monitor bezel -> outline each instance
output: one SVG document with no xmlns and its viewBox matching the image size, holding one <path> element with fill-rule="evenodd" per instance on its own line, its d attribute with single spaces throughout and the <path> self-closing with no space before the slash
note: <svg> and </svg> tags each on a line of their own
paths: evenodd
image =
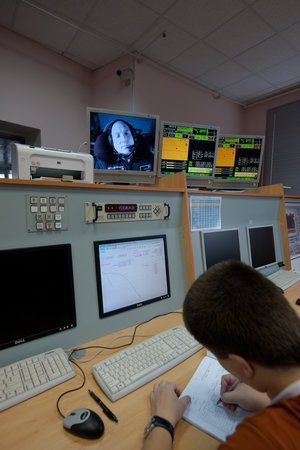
<svg viewBox="0 0 300 450">
<path fill-rule="evenodd" d="M 163 131 L 164 125 L 180 126 L 187 127 L 199 128 L 216 129 L 217 133 L 216 138 L 215 155 L 214 159 L 212 175 L 210 176 L 201 176 L 191 175 L 186 173 L 186 182 L 188 187 L 203 187 L 212 188 L 214 178 L 216 157 L 217 153 L 217 148 L 220 131 L 220 127 L 215 125 L 210 125 L 190 123 L 178 122 L 160 120 L 160 135 L 159 146 L 158 169 L 158 177 L 164 177 L 169 175 L 161 172 L 162 153 L 163 135 Z"/>
<path fill-rule="evenodd" d="M 94 182 L 100 184 L 112 184 L 116 183 L 121 184 L 155 184 L 157 175 L 158 147 L 159 138 L 160 120 L 158 115 L 115 110 L 100 108 L 88 107 L 86 108 L 87 146 L 87 150 L 90 155 L 91 153 L 91 141 L 90 137 L 91 125 L 91 113 L 100 114 L 109 114 L 119 116 L 125 120 L 128 118 L 138 118 L 155 120 L 155 135 L 153 165 L 153 170 L 145 172 L 136 170 L 100 169 L 96 169 L 94 166 Z"/>
<path fill-rule="evenodd" d="M 99 315 L 100 319 L 119 314 L 126 311 L 133 310 L 152 303 L 165 300 L 171 297 L 171 292 L 168 260 L 167 237 L 165 234 L 158 235 L 141 236 L 122 238 L 114 239 L 114 238 L 97 241 L 94 241 L 95 270 L 97 290 L 98 305 L 99 311 Z M 103 305 L 103 297 L 102 293 L 101 276 L 100 262 L 99 251 L 99 246 L 105 244 L 112 244 L 126 242 L 136 242 L 148 240 L 152 240 L 154 239 L 162 239 L 163 243 L 164 253 L 167 289 L 167 294 L 163 295 L 162 296 L 128 305 L 128 306 L 105 312 Z"/>
<path fill-rule="evenodd" d="M 248 180 L 236 178 L 232 179 L 216 179 L 214 175 L 213 188 L 220 189 L 257 189 L 260 181 L 264 155 L 265 145 L 265 136 L 261 135 L 239 134 L 230 133 L 232 134 L 226 134 L 220 133 L 219 138 L 257 138 L 262 139 L 262 147 L 260 157 L 258 172 L 257 179 L 255 180 Z M 216 168 L 217 153 L 218 155 L 219 142 L 216 149 L 215 168 Z"/>
<path fill-rule="evenodd" d="M 274 224 L 264 224 L 260 225 L 255 225 L 247 226 L 247 235 L 248 249 L 250 266 L 257 270 L 263 269 L 266 268 L 271 267 L 277 264 L 277 259 L 275 241 Z M 255 267 L 253 265 L 251 248 L 250 235 L 249 229 L 260 229 L 262 228 L 271 228 L 272 230 L 274 249 L 274 256 L 275 258 L 274 262 Z"/>
<path fill-rule="evenodd" d="M 58 333 L 73 329 L 77 326 L 76 307 L 75 296 L 74 279 L 71 244 L 65 243 L 66 244 L 43 245 L 27 247 L 2 249 L 0 251 L 1 254 L 9 253 L 11 255 L 16 255 L 17 258 L 20 253 L 25 254 L 29 252 L 36 253 L 40 265 L 44 263 L 41 260 L 41 254 L 44 250 L 48 251 L 50 250 L 56 253 L 59 250 L 64 250 L 66 258 L 65 278 L 70 296 L 68 301 L 70 305 L 68 305 L 71 321 L 63 327 L 61 325 L 39 331 L 35 330 L 29 334 L 17 337 L 16 339 L 4 342 L 0 342 L 0 350 L 7 348 L 13 347 Z M 26 297 L 30 296 L 30 293 L 23 293 Z M 34 288 L 34 281 L 32 281 L 32 288 Z M 51 281 L 55 284 L 55 279 Z M 41 294 L 41 301 L 42 299 L 42 292 Z M 25 299 L 21 300 L 25 302 Z M 18 283 L 17 277 L 16 279 Z"/>
<path fill-rule="evenodd" d="M 240 232 L 239 228 L 235 227 L 231 228 L 211 229 L 207 229 L 200 232 L 201 239 L 201 243 L 202 257 L 203 267 L 205 271 L 208 269 L 207 266 L 206 255 L 205 236 L 209 234 L 216 233 L 225 233 L 229 231 L 236 231 L 237 233 L 238 238 L 238 242 L 240 258 L 239 260 L 241 261 L 241 249 L 240 236 Z"/>
</svg>

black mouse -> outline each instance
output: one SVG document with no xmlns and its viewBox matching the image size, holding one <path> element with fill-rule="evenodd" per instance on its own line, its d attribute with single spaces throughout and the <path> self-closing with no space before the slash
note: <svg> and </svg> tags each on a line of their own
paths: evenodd
<svg viewBox="0 0 300 450">
<path fill-rule="evenodd" d="M 299 305 L 300 305 L 300 299 L 299 297 L 296 301 L 296 304 Z"/>
<path fill-rule="evenodd" d="M 101 437 L 104 431 L 104 424 L 101 418 L 93 411 L 89 409 L 83 408 L 79 408 L 73 410 L 68 413 L 64 419 L 63 424 L 66 430 L 80 437 L 91 439 L 95 439 Z"/>
</svg>

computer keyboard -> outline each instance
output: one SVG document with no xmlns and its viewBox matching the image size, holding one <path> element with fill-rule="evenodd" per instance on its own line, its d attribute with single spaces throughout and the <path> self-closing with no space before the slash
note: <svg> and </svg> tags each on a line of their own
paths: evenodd
<svg viewBox="0 0 300 450">
<path fill-rule="evenodd" d="M 32 397 L 65 381 L 75 376 L 75 371 L 72 365 L 63 349 L 58 348 L 53 350 L 36 355 L 16 362 L 10 365 L 0 368 L 0 411 L 8 408 Z"/>
<path fill-rule="evenodd" d="M 111 401 L 115 401 L 119 399 L 161 375 L 190 356 L 203 347 L 203 346 L 196 341 L 183 326 L 177 326 L 156 335 L 117 353 L 96 364 L 91 368 L 95 379 L 101 388 Z"/>
<path fill-rule="evenodd" d="M 278 270 L 277 272 L 270 274 L 272 275 L 267 276 L 268 279 L 274 282 L 277 286 L 283 290 L 284 290 L 291 286 L 297 282 L 300 281 L 300 273 L 298 273 L 294 271 L 282 270 Z"/>
</svg>

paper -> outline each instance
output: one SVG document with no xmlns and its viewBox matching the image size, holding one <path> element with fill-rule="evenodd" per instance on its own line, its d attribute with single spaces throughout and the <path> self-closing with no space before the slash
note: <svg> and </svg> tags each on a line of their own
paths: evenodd
<svg viewBox="0 0 300 450">
<path fill-rule="evenodd" d="M 190 207 L 191 227 L 192 231 L 204 229 L 221 229 L 221 204 L 222 198 L 214 196 L 190 196 Z"/>
<path fill-rule="evenodd" d="M 218 407 L 217 403 L 220 396 L 220 388 L 221 378 L 226 372 L 215 358 L 206 356 L 201 362 L 193 376 L 181 395 L 190 395 L 191 401 L 186 410 L 183 418 L 195 426 L 210 434 L 221 441 L 225 441 L 227 436 L 233 433 L 237 425 L 246 417 L 250 416 L 253 413 L 243 410 L 238 407 L 235 411 L 231 411 L 224 407 Z"/>
</svg>

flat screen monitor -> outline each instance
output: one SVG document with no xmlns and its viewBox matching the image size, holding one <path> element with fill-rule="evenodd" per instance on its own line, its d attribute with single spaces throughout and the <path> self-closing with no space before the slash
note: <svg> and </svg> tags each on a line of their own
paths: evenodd
<svg viewBox="0 0 300 450">
<path fill-rule="evenodd" d="M 154 184 L 156 180 L 157 170 L 159 126 L 159 116 L 126 112 L 112 111 L 87 107 L 87 128 L 88 138 L 87 140 L 89 152 L 94 157 L 94 181 L 97 183 L 115 183 L 134 184 L 145 183 Z"/>
<path fill-rule="evenodd" d="M 219 128 L 215 126 L 198 125 L 161 121 L 160 133 L 159 158 L 159 176 L 184 172 L 186 176 L 187 185 L 197 187 L 211 187 L 214 174 L 215 159 L 219 134 Z"/>
<path fill-rule="evenodd" d="M 250 261 L 250 265 L 254 268 L 258 269 L 262 268 L 267 267 L 276 263 L 276 258 L 274 236 L 274 229 L 273 225 L 261 225 L 259 226 L 255 226 L 247 227 L 248 241 Z"/>
<path fill-rule="evenodd" d="M 201 232 L 202 246 L 202 252 L 203 258 L 204 270 L 206 270 L 213 265 L 219 262 L 231 259 L 241 260 L 240 252 L 239 231 L 238 229 L 222 229 L 220 230 L 210 230 Z"/>
<path fill-rule="evenodd" d="M 0 329 L 0 349 L 17 345 L 52 334 L 68 330 L 76 326 L 76 317 L 71 250 L 71 244 L 58 245 L 0 250 L 0 270 L 3 290 L 1 306 L 2 322 Z M 7 293 L 7 299 L 4 298 L 4 289 Z"/>
<path fill-rule="evenodd" d="M 101 318 L 122 312 L 131 309 L 137 308 L 149 303 L 169 298 L 170 292 L 166 236 L 164 235 L 154 236 L 107 240 L 94 242 L 96 269 L 96 273 L 99 307 L 99 314 Z"/>
<path fill-rule="evenodd" d="M 223 135 L 221 134 L 219 138 L 216 160 L 213 188 L 245 189 L 250 188 L 257 188 L 259 183 L 263 158 L 265 137 L 264 136 L 244 135 Z"/>
</svg>

